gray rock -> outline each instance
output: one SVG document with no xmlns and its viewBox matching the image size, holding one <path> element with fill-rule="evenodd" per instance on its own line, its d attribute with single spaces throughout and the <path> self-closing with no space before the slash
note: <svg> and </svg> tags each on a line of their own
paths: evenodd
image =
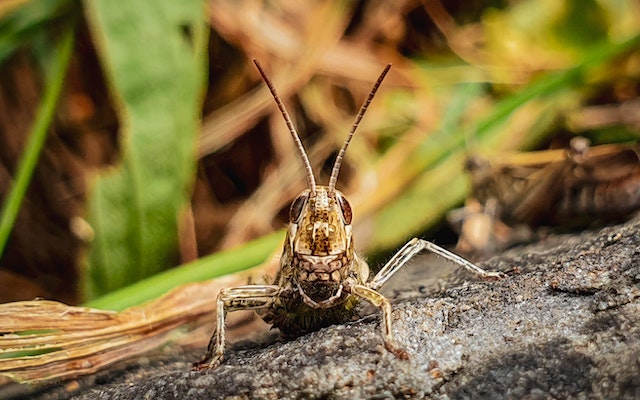
<svg viewBox="0 0 640 400">
<path fill-rule="evenodd" d="M 485 269 L 506 271 L 508 278 L 498 281 L 481 281 L 459 270 L 440 283 L 445 288 L 425 291 L 426 283 L 420 281 L 421 265 L 416 266 L 389 290 L 397 294 L 394 304 L 394 328 L 398 341 L 409 351 L 409 361 L 399 360 L 383 348 L 379 331 L 380 315 L 371 309 L 372 314 L 355 322 L 330 327 L 287 342 L 278 341 L 243 349 L 231 346 L 224 365 L 213 371 L 191 372 L 188 359 L 198 360 L 198 354 L 105 377 L 102 382 L 75 394 L 75 399 L 366 399 L 411 398 L 462 399 L 469 398 L 509 399 L 584 398 L 640 398 L 640 274 L 639 251 L 640 219 L 635 219 L 627 223 L 581 234 L 552 236 L 540 243 L 514 249 L 481 263 Z"/>
</svg>

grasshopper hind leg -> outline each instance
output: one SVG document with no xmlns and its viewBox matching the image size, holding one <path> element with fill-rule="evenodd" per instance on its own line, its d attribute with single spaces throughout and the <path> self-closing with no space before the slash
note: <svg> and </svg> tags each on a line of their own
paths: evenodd
<svg viewBox="0 0 640 400">
<path fill-rule="evenodd" d="M 367 285 L 370 289 L 378 290 L 399 270 L 411 260 L 416 255 L 422 251 L 427 250 L 455 264 L 464 268 L 473 273 L 481 276 L 485 278 L 503 278 L 506 276 L 501 272 L 486 271 L 467 260 L 435 244 L 425 240 L 414 238 L 405 244 L 384 266 Z"/>
</svg>

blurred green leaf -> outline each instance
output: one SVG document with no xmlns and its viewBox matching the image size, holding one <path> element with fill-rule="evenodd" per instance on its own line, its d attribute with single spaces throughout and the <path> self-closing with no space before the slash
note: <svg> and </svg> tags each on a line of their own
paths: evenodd
<svg viewBox="0 0 640 400">
<path fill-rule="evenodd" d="M 117 168 L 102 173 L 95 183 L 89 203 L 88 219 L 96 233 L 88 257 L 88 278 L 85 291 L 89 298 L 109 292 L 170 267 L 176 256 L 178 218 L 189 200 L 195 165 L 195 150 L 205 78 L 207 27 L 204 20 L 204 5 L 202 1 L 140 0 L 89 0 L 85 2 L 89 24 L 121 119 L 121 161 Z"/>
<path fill-rule="evenodd" d="M 61 21 L 73 16 L 75 10 L 79 10 L 80 4 L 78 0 L 48 0 L 46 1 L 31 1 L 17 8 L 17 9 L 0 19 L 0 64 L 2 64 L 19 48 L 27 44 L 35 38 L 47 33 L 44 29 L 56 25 L 59 27 L 68 25 Z"/>
<path fill-rule="evenodd" d="M 594 0 L 572 0 L 564 2 L 564 12 L 560 21 L 554 26 L 553 30 L 556 37 L 561 41 L 569 45 L 578 46 L 588 46 L 593 43 L 607 38 L 607 23 L 601 6 Z"/>
</svg>

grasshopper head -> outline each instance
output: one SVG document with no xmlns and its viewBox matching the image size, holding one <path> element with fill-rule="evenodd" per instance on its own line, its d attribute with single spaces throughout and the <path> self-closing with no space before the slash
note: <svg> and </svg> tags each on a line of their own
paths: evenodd
<svg viewBox="0 0 640 400">
<path fill-rule="evenodd" d="M 299 281 L 340 282 L 346 277 L 345 268 L 349 268 L 353 259 L 352 226 L 352 212 L 350 204 L 339 190 L 331 190 L 325 186 L 317 186 L 315 191 L 305 190 L 293 202 L 290 210 L 289 239 L 289 245 L 292 250 Z"/>
</svg>

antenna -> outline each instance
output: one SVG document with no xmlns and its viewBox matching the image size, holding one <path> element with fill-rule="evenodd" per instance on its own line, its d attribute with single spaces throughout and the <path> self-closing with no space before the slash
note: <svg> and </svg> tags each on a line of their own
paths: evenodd
<svg viewBox="0 0 640 400">
<path fill-rule="evenodd" d="M 343 158 L 347 148 L 355 132 L 367 109 L 383 80 L 391 67 L 391 64 L 388 64 L 379 76 L 368 97 L 362 106 L 344 143 L 337 156 L 333 166 L 332 172 L 330 177 L 328 189 L 329 193 L 334 192 Z"/>
<path fill-rule="evenodd" d="M 252 59 L 258 69 L 262 77 L 272 94 L 285 120 L 294 141 L 298 149 L 305 167 L 307 178 L 308 187 L 313 195 L 316 190 L 316 185 L 315 180 L 310 162 L 298 134 L 282 101 L 279 97 L 275 88 L 272 82 L 263 69 L 257 59 Z"/>
</svg>

